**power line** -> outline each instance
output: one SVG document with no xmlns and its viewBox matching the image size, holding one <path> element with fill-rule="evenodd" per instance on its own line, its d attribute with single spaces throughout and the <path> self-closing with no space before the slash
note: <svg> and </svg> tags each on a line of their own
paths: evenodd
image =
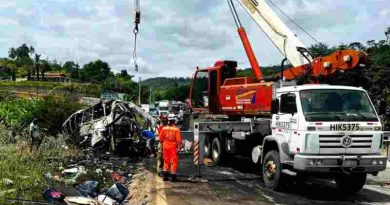
<svg viewBox="0 0 390 205">
<path fill-rule="evenodd" d="M 317 43 L 321 43 L 315 38 L 301 26 L 297 23 L 290 17 L 281 9 L 271 0 L 269 0 L 270 3 L 285 16 L 300 29 L 313 40 Z"/>
</svg>

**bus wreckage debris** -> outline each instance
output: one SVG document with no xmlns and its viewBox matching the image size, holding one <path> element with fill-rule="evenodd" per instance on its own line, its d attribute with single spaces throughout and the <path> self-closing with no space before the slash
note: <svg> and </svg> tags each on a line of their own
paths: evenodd
<svg viewBox="0 0 390 205">
<path fill-rule="evenodd" d="M 135 153 L 142 154 L 146 143 L 140 134 L 140 130 L 144 128 L 147 129 L 156 127 L 156 119 L 151 116 L 136 105 L 130 102 L 126 102 L 110 100 L 108 101 L 102 101 L 86 109 L 75 112 L 66 120 L 62 126 L 63 134 L 68 137 L 69 141 L 74 144 L 95 150 L 107 150 L 116 153 Z"/>
</svg>

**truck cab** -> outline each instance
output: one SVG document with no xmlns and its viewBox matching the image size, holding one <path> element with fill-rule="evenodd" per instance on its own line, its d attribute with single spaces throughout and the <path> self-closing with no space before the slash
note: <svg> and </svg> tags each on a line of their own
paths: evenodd
<svg viewBox="0 0 390 205">
<path fill-rule="evenodd" d="M 162 100 L 164 101 L 159 101 L 158 104 L 158 108 L 159 116 L 163 115 L 167 115 L 169 114 L 169 110 L 170 102 L 167 100 Z"/>
<path fill-rule="evenodd" d="M 272 103 L 272 114 L 271 126 L 272 134 L 264 139 L 263 150 L 263 159 L 264 171 L 270 176 L 274 175 L 276 170 L 269 167 L 282 166 L 285 173 L 303 173 L 308 174 L 329 173 L 336 178 L 337 186 L 353 186 L 346 188 L 352 191 L 361 189 L 364 184 L 367 173 L 376 174 L 386 168 L 386 156 L 381 155 L 383 133 L 381 123 L 367 92 L 361 88 L 345 86 L 317 85 L 310 84 L 306 85 L 282 87 L 276 90 L 275 97 Z M 273 150 L 269 145 L 271 141 L 277 144 L 278 159 L 268 153 Z M 268 183 L 273 183 L 270 177 Z M 264 180 L 267 184 L 267 176 Z"/>
</svg>

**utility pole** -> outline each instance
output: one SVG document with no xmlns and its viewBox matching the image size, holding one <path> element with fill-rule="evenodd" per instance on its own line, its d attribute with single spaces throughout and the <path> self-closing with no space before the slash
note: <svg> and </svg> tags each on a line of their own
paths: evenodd
<svg viewBox="0 0 390 205">
<path fill-rule="evenodd" d="M 385 31 L 385 36 L 386 34 L 387 41 L 390 41 L 390 26 L 389 28 L 388 26 L 387 31 Z"/>
<path fill-rule="evenodd" d="M 149 91 L 149 104 L 153 103 L 152 102 L 152 90 L 150 86 Z"/>
<path fill-rule="evenodd" d="M 138 103 L 140 107 L 141 105 L 141 77 L 139 77 L 139 90 Z"/>
</svg>

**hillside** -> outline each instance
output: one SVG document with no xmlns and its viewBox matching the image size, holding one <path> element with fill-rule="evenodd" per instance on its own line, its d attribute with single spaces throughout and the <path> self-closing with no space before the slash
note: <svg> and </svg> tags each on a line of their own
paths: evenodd
<svg viewBox="0 0 390 205">
<path fill-rule="evenodd" d="M 176 78 L 159 77 L 155 77 L 157 78 L 151 78 L 143 81 L 142 84 L 149 87 L 156 88 L 161 88 L 174 87 L 184 85 L 189 85 L 191 82 L 191 78 L 187 78 L 179 77 L 181 78 L 174 77 Z M 275 74 L 280 71 L 280 66 L 270 66 L 268 67 L 262 67 L 261 69 L 265 77 L 271 76 Z M 253 76 L 253 72 L 252 72 L 251 68 L 248 68 L 243 70 L 239 70 L 238 69 L 237 76 L 241 77 L 246 76 Z"/>
<path fill-rule="evenodd" d="M 191 80 L 190 78 L 176 78 L 178 77 L 173 78 L 161 77 L 157 77 L 155 78 L 151 78 L 143 81 L 142 84 L 148 86 L 148 87 L 157 88 L 176 87 L 174 86 L 185 85 L 190 84 Z"/>
</svg>

